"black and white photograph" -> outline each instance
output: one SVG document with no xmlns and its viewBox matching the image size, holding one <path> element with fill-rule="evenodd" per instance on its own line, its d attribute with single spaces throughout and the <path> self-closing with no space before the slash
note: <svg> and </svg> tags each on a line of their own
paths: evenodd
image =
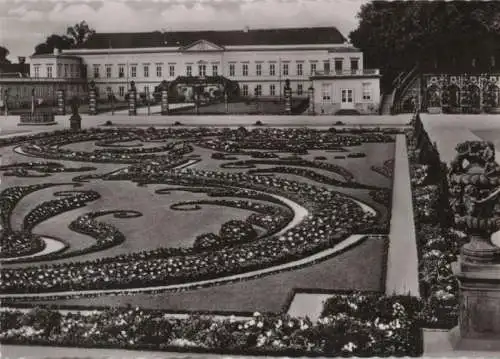
<svg viewBox="0 0 500 359">
<path fill-rule="evenodd" d="M 214 359 L 389 357 L 452 358 L 500 358 L 500 1 L 244 0 L 0 0 L 0 358 L 5 359 Z"/>
</svg>

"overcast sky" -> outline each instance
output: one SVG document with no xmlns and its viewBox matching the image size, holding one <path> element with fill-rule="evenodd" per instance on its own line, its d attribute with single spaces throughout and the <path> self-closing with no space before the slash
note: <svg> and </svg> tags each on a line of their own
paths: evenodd
<svg viewBox="0 0 500 359">
<path fill-rule="evenodd" d="M 345 36 L 357 26 L 356 15 L 360 7 L 367 0 L 125 0 L 108 0 L 102 1 L 84 0 L 0 0 L 0 44 L 10 50 L 9 59 L 17 61 L 17 56 L 29 56 L 33 53 L 35 45 L 44 41 L 49 34 L 64 34 L 67 27 L 85 19 L 97 32 L 130 32 L 162 30 L 231 29 L 242 29 L 246 26 L 257 28 L 315 26 L 336 26 Z"/>
</svg>

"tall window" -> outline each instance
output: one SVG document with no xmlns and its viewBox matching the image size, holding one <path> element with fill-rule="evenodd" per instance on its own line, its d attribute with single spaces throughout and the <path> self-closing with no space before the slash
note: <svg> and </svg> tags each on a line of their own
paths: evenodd
<svg viewBox="0 0 500 359">
<path fill-rule="evenodd" d="M 136 65 L 132 65 L 131 68 L 131 77 L 134 78 L 137 76 L 137 67 Z"/>
<path fill-rule="evenodd" d="M 235 76 L 235 64 L 231 63 L 230 65 L 229 63 L 229 76 Z"/>
<path fill-rule="evenodd" d="M 125 92 L 125 87 L 123 86 L 119 86 L 119 96 L 122 97 L 124 96 Z"/>
<path fill-rule="evenodd" d="M 254 90 L 255 96 L 262 96 L 262 85 L 259 84 L 258 86 L 257 84 Z"/>
<path fill-rule="evenodd" d="M 69 77 L 69 64 L 64 64 L 64 76 L 65 78 Z"/>
<path fill-rule="evenodd" d="M 162 65 L 160 64 L 156 64 L 156 76 L 160 78 L 162 77 Z"/>
<path fill-rule="evenodd" d="M 256 66 L 256 76 L 261 76 L 262 74 L 262 65 L 261 63 L 257 63 Z"/>
<path fill-rule="evenodd" d="M 342 72 L 343 70 L 343 60 L 341 59 L 335 59 L 335 71 L 338 72 Z"/>
<path fill-rule="evenodd" d="M 351 64 L 351 71 L 353 72 L 357 72 L 359 69 L 359 59 L 355 58 L 353 58 L 350 60 Z"/>
<path fill-rule="evenodd" d="M 145 64 L 144 66 L 143 64 L 143 74 L 145 78 L 149 77 L 149 65 Z"/>
<path fill-rule="evenodd" d="M 192 76 L 192 66 L 190 65 L 186 65 L 186 76 Z"/>
<path fill-rule="evenodd" d="M 302 76 L 303 74 L 303 64 L 301 63 L 297 63 L 297 74 L 298 76 Z"/>
<path fill-rule="evenodd" d="M 218 66 L 217 64 L 213 64 L 212 67 L 212 76 L 218 76 Z"/>
<path fill-rule="evenodd" d="M 121 65 L 118 65 L 118 74 L 119 78 L 121 78 L 125 77 L 125 66 L 123 64 L 119 64 Z"/>
<path fill-rule="evenodd" d="M 34 77 L 39 77 L 40 75 L 40 65 L 34 65 Z"/>
<path fill-rule="evenodd" d="M 112 76 L 112 66 L 111 64 L 107 64 L 105 65 L 106 71 L 106 76 L 107 78 L 111 78 Z"/>
<path fill-rule="evenodd" d="M 99 64 L 94 64 L 93 66 L 93 70 L 94 78 L 99 78 L 100 76 L 100 68 Z M 66 73 L 66 70 L 65 71 Z"/>
<path fill-rule="evenodd" d="M 363 100 L 371 100 L 372 98 L 371 84 L 369 83 L 363 83 L 362 86 L 362 92 Z"/>
<path fill-rule="evenodd" d="M 206 75 L 206 65 L 204 64 L 199 64 L 198 67 L 198 73 L 200 77 L 205 77 Z"/>
<path fill-rule="evenodd" d="M 269 92 L 271 96 L 275 96 L 276 94 L 276 88 L 275 84 L 270 84 L 269 90 L 270 90 Z"/>
<path fill-rule="evenodd" d="M 57 75 L 58 79 L 60 77 L 62 77 L 62 64 L 57 64 Z"/>
<path fill-rule="evenodd" d="M 298 84 L 297 87 L 297 95 L 302 95 L 303 93 L 303 86 L 302 84 Z"/>
<path fill-rule="evenodd" d="M 331 84 L 322 84 L 322 98 L 323 102 L 331 102 Z"/>
<path fill-rule="evenodd" d="M 325 73 L 329 73 L 330 71 L 330 61 L 328 60 L 324 60 L 323 63 L 323 68 Z"/>
<path fill-rule="evenodd" d="M 317 69 L 317 64 L 315 63 L 311 63 L 310 66 L 310 71 L 311 75 L 314 75 Z"/>
<path fill-rule="evenodd" d="M 283 66 L 283 70 L 282 72 L 283 76 L 288 76 L 289 74 L 289 65 L 288 63 L 284 63 Z"/>
<path fill-rule="evenodd" d="M 248 96 L 249 94 L 249 89 L 247 84 L 245 84 L 242 86 L 242 90 L 243 96 Z"/>
<path fill-rule="evenodd" d="M 48 78 L 52 78 L 53 76 L 53 69 L 52 65 L 47 65 L 47 76 Z"/>
<path fill-rule="evenodd" d="M 276 74 L 276 64 L 272 63 L 270 64 L 269 65 L 269 75 L 271 76 L 275 76 Z"/>
<path fill-rule="evenodd" d="M 242 64 L 242 76 L 248 76 L 248 65 L 249 64 L 246 63 Z"/>
<path fill-rule="evenodd" d="M 169 65 L 169 75 L 170 77 L 174 77 L 175 75 L 175 65 Z"/>
</svg>

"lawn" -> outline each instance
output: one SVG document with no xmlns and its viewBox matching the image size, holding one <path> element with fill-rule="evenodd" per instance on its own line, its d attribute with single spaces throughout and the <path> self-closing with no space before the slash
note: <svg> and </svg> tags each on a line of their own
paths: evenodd
<svg viewBox="0 0 500 359">
<path fill-rule="evenodd" d="M 109 146 L 96 145 L 96 141 L 87 139 L 82 134 L 82 139 L 58 146 L 48 146 L 45 150 L 57 149 L 69 154 L 81 151 L 88 153 L 88 161 L 70 161 L 66 157 L 55 160 L 29 157 L 13 152 L 14 146 L 1 147 L 2 165 L 24 162 L 43 161 L 57 162 L 67 167 L 93 166 L 95 171 L 53 173 L 46 177 L 27 177 L 7 176 L 2 172 L 2 189 L 44 183 L 59 183 L 63 185 L 38 190 L 21 198 L 12 211 L 10 222 L 14 230 L 21 231 L 23 221 L 39 204 L 61 198 L 53 194 L 58 191 L 94 191 L 100 195 L 99 199 L 88 202 L 85 206 L 54 215 L 35 226 L 33 233 L 58 238 L 69 245 L 68 252 L 86 250 L 96 241 L 89 236 L 72 230 L 67 226 L 78 217 L 90 212 L 109 210 L 135 210 L 143 215 L 135 218 L 116 218 L 110 215 L 99 217 L 99 221 L 113 226 L 123 233 L 125 240 L 111 247 L 69 258 L 19 263 L 4 263 L 2 267 L 21 271 L 30 266 L 61 264 L 70 265 L 79 262 L 129 256 L 162 248 L 190 249 L 196 237 L 204 233 L 217 233 L 223 224 L 231 220 L 244 220 L 255 212 L 244 208 L 232 208 L 214 205 L 203 205 L 196 211 L 174 211 L 171 206 L 179 202 L 211 199 L 242 200 L 232 196 L 209 196 L 205 193 L 195 193 L 188 191 L 172 191 L 168 194 L 157 194 L 156 190 L 166 187 L 165 183 L 141 185 L 126 179 L 110 180 L 106 178 L 94 179 L 81 183 L 82 187 L 74 188 L 68 184 L 77 176 L 85 174 L 103 174 L 127 167 L 132 170 L 130 163 L 115 163 L 107 157 L 101 164 L 90 159 L 90 155 L 98 153 L 117 158 L 123 149 L 142 151 L 147 154 L 158 146 L 167 146 L 177 140 L 169 137 L 159 142 L 148 142 L 137 139 L 120 140 Z M 125 295 L 54 301 L 50 303 L 70 305 L 111 306 L 139 305 L 149 308 L 159 308 L 174 311 L 202 311 L 275 312 L 281 310 L 290 292 L 295 288 L 330 290 L 384 291 L 386 242 L 379 239 L 369 239 L 343 253 L 307 267 L 234 283 L 173 293 Z M 319 188 L 336 191 L 366 203 L 380 214 L 379 220 L 384 221 L 389 217 L 389 208 L 371 198 L 369 186 L 387 190 L 392 189 L 392 180 L 372 170 L 371 166 L 380 166 L 394 157 L 394 143 L 371 142 L 349 147 L 342 153 L 315 148 L 300 156 L 303 160 L 314 161 L 321 156 L 321 162 L 337 165 L 350 173 L 354 182 L 362 186 L 358 188 L 345 186 L 345 178 L 339 173 L 320 168 L 307 167 L 307 170 L 342 183 L 337 185 L 326 184 L 303 176 L 283 173 L 272 173 L 273 178 Z M 192 140 L 188 140 L 193 150 L 182 156 L 199 159 L 187 171 L 212 171 L 225 175 L 247 173 L 248 169 L 231 169 L 221 167 L 232 162 L 253 159 L 249 153 L 234 153 L 235 159 L 215 159 L 211 156 L 219 151 L 207 148 Z M 153 153 L 155 161 L 168 161 L 174 150 L 163 150 Z M 292 154 L 290 150 L 276 150 L 277 161 Z M 276 164 L 256 164 L 254 170 L 270 170 Z M 347 154 L 364 152 L 366 157 L 348 158 Z M 270 204 L 261 199 L 251 199 L 256 204 Z M 140 166 L 151 160 L 142 160 L 133 166 Z M 284 162 L 287 167 L 304 169 Z M 268 152 L 257 147 L 251 151 Z M 335 158 L 341 154 L 346 158 Z M 261 227 L 257 232 L 264 233 Z"/>
</svg>

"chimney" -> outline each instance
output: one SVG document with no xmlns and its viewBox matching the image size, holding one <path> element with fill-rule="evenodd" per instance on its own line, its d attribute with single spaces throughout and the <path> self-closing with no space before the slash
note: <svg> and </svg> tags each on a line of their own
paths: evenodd
<svg viewBox="0 0 500 359">
<path fill-rule="evenodd" d="M 56 48 L 54 48 L 53 53 L 53 54 L 57 56 L 58 55 L 60 55 L 60 49 Z"/>
<path fill-rule="evenodd" d="M 18 56 L 18 63 L 21 64 L 25 64 L 26 60 L 26 57 L 22 56 Z"/>
</svg>

